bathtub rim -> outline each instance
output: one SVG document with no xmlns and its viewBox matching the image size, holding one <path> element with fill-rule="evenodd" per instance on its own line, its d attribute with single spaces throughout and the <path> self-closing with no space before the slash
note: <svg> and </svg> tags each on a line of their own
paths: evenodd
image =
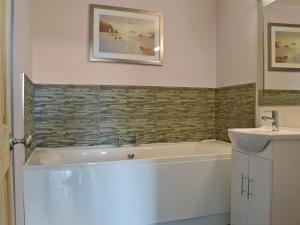
<svg viewBox="0 0 300 225">
<path fill-rule="evenodd" d="M 41 151 L 45 150 L 54 151 L 74 151 L 74 148 L 81 150 L 85 150 L 101 149 L 114 148 L 113 145 L 102 145 L 101 147 L 97 146 L 70 147 L 62 148 L 36 148 L 32 153 L 26 162 L 23 167 L 23 171 L 38 170 L 73 169 L 77 167 L 82 168 L 93 166 L 98 166 L 105 167 L 109 166 L 132 165 L 136 165 L 134 166 L 143 165 L 159 164 L 176 163 L 181 163 L 207 161 L 231 159 L 231 152 L 216 153 L 196 154 L 187 155 L 171 156 L 157 157 L 138 159 L 123 159 L 104 161 L 77 162 L 64 162 L 60 163 L 38 164 L 30 164 L 31 160 L 34 155 L 35 151 Z M 144 144 L 135 147 L 140 148 L 147 149 L 147 147 L 160 146 L 166 146 L 182 144 L 182 145 L 186 144 L 209 143 L 219 143 L 228 147 L 232 145 L 229 143 L 217 140 L 205 140 L 197 142 L 159 143 L 149 144 Z M 119 150 L 126 151 L 135 148 L 131 145 L 115 148 Z"/>
<path fill-rule="evenodd" d="M 102 149 L 111 148 L 122 149 L 126 150 L 128 148 L 139 147 L 144 148 L 151 147 L 164 146 L 179 145 L 203 143 L 203 144 L 210 143 L 218 143 L 223 144 L 231 147 L 231 143 L 215 139 L 204 139 L 206 140 L 187 142 L 169 142 L 142 144 L 141 144 L 137 146 L 133 144 L 123 145 L 120 147 L 114 144 L 97 145 L 85 146 L 77 146 L 57 147 L 37 147 L 33 150 L 36 151 L 49 150 L 54 151 L 65 150 L 67 151 L 72 150 L 75 148 L 80 150 L 89 149 Z"/>
<path fill-rule="evenodd" d="M 187 156 L 166 157 L 146 159 L 128 160 L 102 161 L 104 162 L 90 162 L 68 163 L 55 164 L 33 165 L 23 165 L 23 171 L 43 171 L 58 170 L 62 170 L 81 169 L 89 167 L 108 167 L 131 166 L 142 166 L 149 165 L 147 166 L 158 164 L 167 164 L 174 163 L 172 164 L 194 163 L 211 161 L 226 160 L 231 160 L 231 153 L 222 153 L 218 154 L 196 155 Z"/>
</svg>

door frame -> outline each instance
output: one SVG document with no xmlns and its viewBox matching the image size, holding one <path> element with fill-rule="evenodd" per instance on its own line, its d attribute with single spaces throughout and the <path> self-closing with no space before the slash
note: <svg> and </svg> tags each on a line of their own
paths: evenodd
<svg viewBox="0 0 300 225">
<path fill-rule="evenodd" d="M 4 141 L 7 141 L 7 143 L 2 143 L 2 147 L 5 149 L 3 153 L 4 155 L 4 159 L 3 163 L 4 168 L 8 168 L 5 175 L 6 177 L 4 183 L 4 193 L 7 193 L 6 197 L 8 212 L 5 213 L 7 217 L 7 221 L 9 225 L 15 225 L 15 207 L 14 188 L 13 157 L 12 153 L 9 149 L 8 140 L 9 142 L 9 134 L 13 129 L 12 125 L 13 123 L 13 111 L 12 107 L 13 103 L 12 94 L 13 72 L 13 18 L 14 0 L 0 0 L 1 21 L 0 19 L 1 25 L 0 35 L 3 35 L 4 45 L 2 51 L 0 51 L 4 54 L 0 56 L 1 58 L 3 55 L 3 71 L 5 75 L 3 81 L 5 86 L 4 92 L 0 95 L 4 94 L 3 98 L 4 104 L 4 118 L 1 117 L 0 126 L 4 125 L 1 129 L 3 128 L 4 134 Z M 2 111 L 2 106 L 0 108 Z"/>
<path fill-rule="evenodd" d="M 31 74 L 31 63 L 27 58 L 32 56 L 28 46 L 31 45 L 28 41 L 27 31 L 30 30 L 29 24 L 30 24 L 29 18 L 30 14 L 30 5 L 28 0 L 11 0 L 13 3 L 12 18 L 12 74 L 11 72 L 12 80 L 12 91 L 13 89 L 12 98 L 12 129 L 15 137 L 19 139 L 24 137 L 25 133 L 24 126 L 24 73 Z M 25 225 L 23 182 L 23 166 L 25 162 L 25 149 L 23 145 L 16 145 L 13 154 L 14 181 L 15 213 L 15 225 Z M 25 38 L 22 38 L 22 33 Z"/>
</svg>

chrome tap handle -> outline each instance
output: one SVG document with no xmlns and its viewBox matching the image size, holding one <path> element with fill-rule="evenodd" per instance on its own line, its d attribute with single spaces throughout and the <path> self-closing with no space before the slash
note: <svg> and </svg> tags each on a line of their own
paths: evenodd
<svg viewBox="0 0 300 225">
<path fill-rule="evenodd" d="M 138 133 L 136 133 L 135 136 L 135 146 L 138 146 L 140 143 L 140 138 Z"/>
<path fill-rule="evenodd" d="M 117 146 L 120 147 L 123 145 L 122 137 L 119 133 L 118 137 L 118 141 Z"/>
<path fill-rule="evenodd" d="M 272 119 L 276 120 L 277 118 L 278 120 L 278 111 L 276 110 L 268 110 L 264 112 L 268 112 L 272 113 Z"/>
<path fill-rule="evenodd" d="M 262 119 L 271 119 L 272 121 L 272 130 L 274 131 L 278 131 L 279 129 L 279 114 L 277 110 L 269 110 L 265 111 L 268 112 L 272 113 L 272 117 L 270 118 L 266 117 L 262 117 Z"/>
</svg>

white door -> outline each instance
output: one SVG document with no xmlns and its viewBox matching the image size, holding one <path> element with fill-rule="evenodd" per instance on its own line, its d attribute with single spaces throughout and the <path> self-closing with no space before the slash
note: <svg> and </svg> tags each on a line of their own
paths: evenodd
<svg viewBox="0 0 300 225">
<path fill-rule="evenodd" d="M 11 71 L 10 70 L 11 62 L 10 64 L 11 50 L 10 38 L 11 28 L 11 0 L 0 0 L 0 225 L 14 225 L 13 208 L 12 169 L 11 168 L 11 154 L 9 148 L 8 142 L 9 138 L 9 134 L 11 131 L 11 109 L 10 80 L 11 82 L 10 75 Z"/>
<path fill-rule="evenodd" d="M 232 155 L 232 169 L 231 192 L 231 225 L 247 225 L 248 202 L 247 195 L 247 189 L 248 185 L 247 181 L 248 175 L 248 166 L 249 158 L 248 154 L 241 153 L 233 150 Z"/>
<path fill-rule="evenodd" d="M 250 156 L 249 159 L 249 198 L 248 221 L 248 225 L 271 225 L 271 205 L 272 183 L 272 162 L 268 160 L 252 156 Z"/>
</svg>

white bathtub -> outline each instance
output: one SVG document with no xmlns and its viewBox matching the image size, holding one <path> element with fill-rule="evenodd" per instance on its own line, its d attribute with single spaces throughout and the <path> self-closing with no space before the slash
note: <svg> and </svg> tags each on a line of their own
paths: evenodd
<svg viewBox="0 0 300 225">
<path fill-rule="evenodd" d="M 26 225 L 150 225 L 182 220 L 189 221 L 176 224 L 204 224 L 204 221 L 213 221 L 212 225 L 222 224 L 226 225 L 228 221 L 227 214 L 230 210 L 230 180 L 231 146 L 226 143 L 215 141 L 205 141 L 196 143 L 156 144 L 133 147 L 123 147 L 119 148 L 103 147 L 44 149 L 36 149 L 24 167 L 24 191 L 25 217 Z M 128 159 L 128 154 L 134 154 L 134 159 Z"/>
</svg>

